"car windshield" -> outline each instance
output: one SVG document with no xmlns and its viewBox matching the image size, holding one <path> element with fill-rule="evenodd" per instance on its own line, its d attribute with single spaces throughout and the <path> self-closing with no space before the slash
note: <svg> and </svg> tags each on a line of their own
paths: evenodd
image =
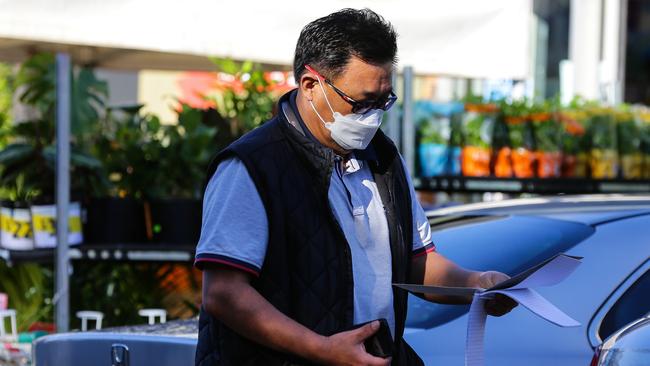
<svg viewBox="0 0 650 366">
<path fill-rule="evenodd" d="M 466 268 L 476 270 L 497 270 L 512 276 L 560 252 L 565 252 L 595 232 L 593 227 L 580 223 L 533 216 L 462 216 L 448 217 L 434 217 L 430 219 L 433 233 L 432 237 L 438 252 Z M 469 306 L 433 304 L 410 294 L 406 326 L 414 328 L 429 328 L 446 323 L 468 312 Z"/>
</svg>

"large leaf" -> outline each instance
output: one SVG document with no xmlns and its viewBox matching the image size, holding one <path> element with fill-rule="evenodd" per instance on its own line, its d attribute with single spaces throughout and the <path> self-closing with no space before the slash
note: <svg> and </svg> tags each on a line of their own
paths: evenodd
<svg viewBox="0 0 650 366">
<path fill-rule="evenodd" d="M 72 85 L 72 105 L 73 109 L 72 122 L 72 133 L 77 134 L 85 133 L 90 130 L 93 124 L 98 122 L 99 117 L 98 110 L 104 108 L 106 99 L 108 96 L 108 86 L 106 82 L 97 79 L 93 71 L 87 68 L 81 68 Z"/>
<path fill-rule="evenodd" d="M 93 170 L 101 169 L 102 164 L 99 160 L 92 156 L 88 154 L 83 153 L 75 149 L 70 152 L 70 162 L 71 168 L 79 167 L 88 169 Z M 50 145 L 43 149 L 43 155 L 48 162 L 55 164 L 56 162 L 56 146 Z"/>
<path fill-rule="evenodd" d="M 0 165 L 7 166 L 19 161 L 27 159 L 31 155 L 33 154 L 35 150 L 33 146 L 23 143 L 16 143 L 8 146 L 0 152 Z"/>
<path fill-rule="evenodd" d="M 24 91 L 20 96 L 21 102 L 26 104 L 36 106 L 43 114 L 54 105 L 56 98 L 56 80 L 55 59 L 53 54 L 47 53 L 42 53 L 33 56 L 22 65 L 17 77 L 17 85 L 24 86 Z"/>
</svg>

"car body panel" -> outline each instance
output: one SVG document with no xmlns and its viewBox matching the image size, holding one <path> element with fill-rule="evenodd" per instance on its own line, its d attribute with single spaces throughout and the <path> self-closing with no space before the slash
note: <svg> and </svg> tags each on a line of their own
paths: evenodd
<svg viewBox="0 0 650 366">
<path fill-rule="evenodd" d="M 485 337 L 486 365 L 547 365 L 551 363 L 555 366 L 584 364 L 588 365 L 593 353 L 587 334 L 587 328 L 595 314 L 612 292 L 639 266 L 650 256 L 650 244 L 646 235 L 628 235 L 650 227 L 650 214 L 622 219 L 597 226 L 595 233 L 569 250 L 567 254 L 584 257 L 582 265 L 565 281 L 553 287 L 537 289 L 539 293 L 582 324 L 578 328 L 561 328 L 544 321 L 520 306 L 502 318 L 492 318 L 488 320 Z M 465 315 L 450 322 L 432 329 L 422 330 L 409 329 L 406 339 L 428 364 L 461 364 L 463 360 L 467 322 Z M 445 243 L 436 243 L 440 252 L 444 255 Z M 434 231 L 434 243 L 437 236 Z"/>
<path fill-rule="evenodd" d="M 650 317 L 646 316 L 631 323 L 618 331 L 608 338 L 603 344 L 600 351 L 598 366 L 630 366 L 647 365 L 650 361 Z"/>
<path fill-rule="evenodd" d="M 98 332 L 80 332 L 46 336 L 37 340 L 33 350 L 35 366 L 86 366 L 111 365 L 111 349 L 114 344 L 121 344 L 127 346 L 129 350 L 129 365 L 134 366 L 146 365 L 167 366 L 192 365 L 194 361 L 197 338 L 186 337 L 122 333 Z"/>
</svg>

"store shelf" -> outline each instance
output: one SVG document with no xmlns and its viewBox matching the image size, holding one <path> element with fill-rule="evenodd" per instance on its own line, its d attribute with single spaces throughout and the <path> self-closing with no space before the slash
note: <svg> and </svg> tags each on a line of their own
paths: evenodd
<svg viewBox="0 0 650 366">
<path fill-rule="evenodd" d="M 190 262 L 194 260 L 195 245 L 162 244 L 158 243 L 148 243 L 144 244 L 87 244 L 70 247 L 69 254 L 71 260 L 112 261 L 168 262 Z M 27 262 L 51 262 L 55 260 L 56 253 L 54 249 L 39 249 L 24 251 L 20 251 L 0 249 L 0 259 L 10 263 Z"/>
<path fill-rule="evenodd" d="M 429 178 L 414 178 L 414 185 L 416 189 L 428 191 L 461 192 L 492 192 L 515 193 L 557 194 L 620 193 L 650 193 L 650 180 L 603 180 L 568 178 L 539 179 L 491 178 L 463 177 L 459 176 L 442 176 Z"/>
</svg>

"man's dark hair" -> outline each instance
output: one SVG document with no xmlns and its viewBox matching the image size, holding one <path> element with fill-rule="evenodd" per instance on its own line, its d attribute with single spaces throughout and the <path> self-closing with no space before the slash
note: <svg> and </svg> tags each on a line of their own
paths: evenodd
<svg viewBox="0 0 650 366">
<path fill-rule="evenodd" d="M 351 57 L 355 56 L 367 63 L 379 65 L 389 62 L 396 63 L 397 46 L 396 41 L 397 35 L 391 24 L 378 14 L 369 9 L 363 9 L 359 10 L 346 8 L 311 22 L 303 28 L 297 43 L 294 60 L 294 76 L 297 82 L 305 70 L 304 65 L 307 64 L 313 67 L 324 76 L 330 78 L 335 78 L 342 73 Z"/>
</svg>

